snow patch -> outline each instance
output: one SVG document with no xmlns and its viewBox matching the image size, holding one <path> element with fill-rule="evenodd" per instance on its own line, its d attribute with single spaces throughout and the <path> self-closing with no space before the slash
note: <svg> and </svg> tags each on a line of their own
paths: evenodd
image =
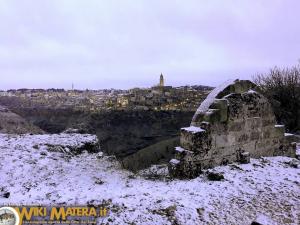
<svg viewBox="0 0 300 225">
<path fill-rule="evenodd" d="M 170 162 L 171 164 L 176 165 L 180 163 L 180 161 L 176 159 L 171 159 Z"/>
<path fill-rule="evenodd" d="M 175 151 L 178 152 L 182 152 L 187 151 L 185 149 L 179 146 L 180 147 L 175 147 Z"/>
<path fill-rule="evenodd" d="M 205 132 L 205 130 L 199 127 L 191 126 L 189 127 L 181 128 L 181 130 L 186 130 L 186 131 L 194 133 Z"/>
<path fill-rule="evenodd" d="M 57 152 L 50 152 L 46 149 L 36 149 L 35 145 L 42 145 L 49 141 L 56 144 L 68 143 L 80 143 L 83 138 L 93 139 L 92 135 L 88 136 L 73 134 L 52 135 L 0 135 L 0 205 L 85 205 L 89 203 L 100 204 L 107 202 L 110 208 L 117 209 L 110 212 L 108 217 L 99 219 L 98 224 L 174 224 L 174 218 L 177 224 L 250 224 L 262 215 L 265 222 L 270 217 L 277 224 L 295 224 L 299 221 L 300 203 L 300 176 L 299 169 L 290 166 L 291 158 L 285 157 L 264 157 L 260 159 L 252 159 L 250 164 L 234 164 L 218 167 L 213 170 L 223 174 L 225 179 L 219 182 L 208 181 L 205 174 L 191 180 L 154 179 L 161 174 L 167 174 L 167 166 L 154 166 L 142 172 L 148 176 L 144 177 L 143 173 L 137 174 L 122 169 L 120 163 L 112 157 L 108 157 L 98 153 L 89 154 L 85 152 L 71 157 L 63 153 Z M 3 197 L 7 192 L 11 193 L 9 198 Z"/>
<path fill-rule="evenodd" d="M 251 89 L 247 92 L 251 94 L 257 93 L 257 92 Z"/>
</svg>

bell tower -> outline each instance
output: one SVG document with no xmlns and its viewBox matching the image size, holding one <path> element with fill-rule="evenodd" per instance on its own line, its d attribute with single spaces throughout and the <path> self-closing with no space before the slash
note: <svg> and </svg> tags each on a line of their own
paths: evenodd
<svg viewBox="0 0 300 225">
<path fill-rule="evenodd" d="M 161 87 L 164 87 L 164 78 L 162 73 L 161 72 L 159 85 Z"/>
</svg>

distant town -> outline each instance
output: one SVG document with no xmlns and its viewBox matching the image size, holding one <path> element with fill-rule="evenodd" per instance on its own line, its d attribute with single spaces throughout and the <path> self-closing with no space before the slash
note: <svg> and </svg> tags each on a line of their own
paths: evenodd
<svg viewBox="0 0 300 225">
<path fill-rule="evenodd" d="M 13 89 L 5 91 L 0 91 L 0 101 L 9 105 L 8 100 L 13 104 L 17 104 L 21 107 L 41 107 L 64 108 L 71 108 L 76 110 L 89 111 L 116 110 L 189 110 L 187 111 L 196 110 L 200 103 L 208 94 L 212 88 L 207 86 L 198 85 L 175 87 L 165 85 L 165 80 L 162 73 L 159 78 L 159 83 L 151 88 L 135 88 L 127 90 L 113 89 L 91 90 L 76 90 L 72 84 L 72 90 L 58 89 Z"/>
</svg>

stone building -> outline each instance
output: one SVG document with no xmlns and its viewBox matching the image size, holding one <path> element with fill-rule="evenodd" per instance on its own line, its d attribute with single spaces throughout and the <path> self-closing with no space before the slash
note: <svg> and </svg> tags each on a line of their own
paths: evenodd
<svg viewBox="0 0 300 225">
<path fill-rule="evenodd" d="M 176 148 L 175 158 L 170 161 L 169 168 L 170 174 L 176 177 L 186 177 L 190 178 L 195 177 L 200 173 L 202 169 L 211 168 L 215 166 L 236 162 L 246 163 L 250 161 L 250 157 L 255 158 L 263 156 L 286 156 L 295 157 L 296 143 L 291 143 L 291 134 L 285 134 L 285 127 L 282 125 L 277 125 L 273 111 L 269 102 L 259 91 L 257 86 L 253 83 L 247 80 L 236 80 L 227 82 L 212 91 L 202 103 L 196 112 L 189 127 L 181 129 L 180 146 Z"/>
</svg>

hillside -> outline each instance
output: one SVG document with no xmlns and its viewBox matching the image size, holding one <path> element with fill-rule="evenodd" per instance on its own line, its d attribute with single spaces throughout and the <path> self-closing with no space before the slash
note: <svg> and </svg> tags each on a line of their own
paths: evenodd
<svg viewBox="0 0 300 225">
<path fill-rule="evenodd" d="M 18 115 L 10 111 L 6 108 L 0 105 L 0 133 L 13 133 L 18 134 L 31 133 L 36 134 L 40 133 L 44 133 L 41 129 L 31 124 L 25 120 L 25 119 Z"/>
<path fill-rule="evenodd" d="M 142 149 L 168 139 L 179 136 L 180 128 L 189 125 L 194 112 L 190 111 L 164 111 L 126 110 L 122 111 L 116 110 L 93 113 L 88 113 L 71 109 L 35 108 L 25 108 L 7 105 L 11 110 L 21 116 L 34 125 L 49 133 L 59 133 L 69 128 L 77 128 L 86 133 L 96 134 L 101 143 L 102 150 L 106 153 L 116 155 L 119 159 L 135 153 Z"/>
<path fill-rule="evenodd" d="M 130 155 L 126 157 L 121 160 L 123 168 L 128 169 L 132 171 L 135 171 L 147 168 L 154 164 L 163 163 L 169 162 L 172 158 L 174 155 L 174 151 L 175 147 L 179 146 L 179 137 L 173 137 L 173 138 L 159 142 L 153 145 L 147 147 L 138 151 L 137 153 Z"/>
</svg>

